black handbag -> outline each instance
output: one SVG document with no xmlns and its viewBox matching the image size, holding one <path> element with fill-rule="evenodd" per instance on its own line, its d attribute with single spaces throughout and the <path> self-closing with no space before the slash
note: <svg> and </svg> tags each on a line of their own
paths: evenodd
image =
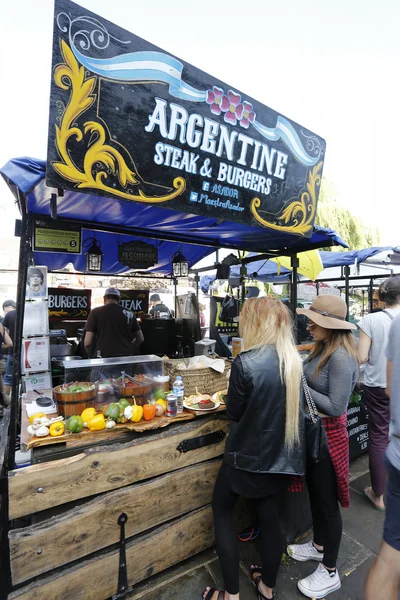
<svg viewBox="0 0 400 600">
<path fill-rule="evenodd" d="M 311 460 L 316 463 L 320 462 L 324 458 L 329 455 L 329 450 L 325 430 L 320 416 L 313 400 L 304 374 L 302 374 L 302 380 L 303 388 L 309 412 L 305 414 L 305 427 L 306 449 L 307 457 Z"/>
</svg>

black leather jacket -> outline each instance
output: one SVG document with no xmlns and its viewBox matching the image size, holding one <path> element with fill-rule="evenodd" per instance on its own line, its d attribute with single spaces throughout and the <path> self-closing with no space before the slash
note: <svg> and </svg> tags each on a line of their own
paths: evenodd
<svg viewBox="0 0 400 600">
<path fill-rule="evenodd" d="M 301 391 L 300 444 L 290 453 L 285 444 L 286 386 L 280 381 L 278 356 L 274 345 L 266 345 L 261 348 L 243 352 L 233 361 L 226 404 L 228 414 L 232 421 L 226 443 L 224 459 L 226 463 L 237 469 L 253 472 L 304 475 L 305 469 L 304 418 L 303 405 L 303 395 Z"/>
</svg>

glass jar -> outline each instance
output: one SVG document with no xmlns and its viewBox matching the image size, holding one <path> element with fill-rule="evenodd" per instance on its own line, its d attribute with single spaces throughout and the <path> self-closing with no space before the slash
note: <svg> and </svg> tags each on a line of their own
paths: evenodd
<svg viewBox="0 0 400 600">
<path fill-rule="evenodd" d="M 166 393 L 171 391 L 170 377 L 168 376 L 155 376 L 154 379 L 154 392 L 156 393 L 157 390 L 163 390 L 164 394 L 164 398 Z"/>
</svg>

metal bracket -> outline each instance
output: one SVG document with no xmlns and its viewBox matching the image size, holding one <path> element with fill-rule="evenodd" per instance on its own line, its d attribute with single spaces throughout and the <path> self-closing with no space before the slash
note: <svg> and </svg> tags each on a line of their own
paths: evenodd
<svg viewBox="0 0 400 600">
<path fill-rule="evenodd" d="M 117 594 L 112 596 L 112 600 L 119 600 L 123 598 L 132 591 L 133 587 L 128 587 L 127 571 L 126 558 L 126 554 L 125 525 L 128 519 L 127 513 L 122 513 L 119 517 L 117 522 L 120 527 L 119 560 L 118 585 Z"/>
<path fill-rule="evenodd" d="M 181 441 L 177 447 L 177 451 L 184 453 L 193 450 L 209 445 L 218 443 L 224 439 L 227 433 L 221 430 L 217 430 L 217 431 L 204 435 L 193 438 L 186 440 Z"/>
</svg>

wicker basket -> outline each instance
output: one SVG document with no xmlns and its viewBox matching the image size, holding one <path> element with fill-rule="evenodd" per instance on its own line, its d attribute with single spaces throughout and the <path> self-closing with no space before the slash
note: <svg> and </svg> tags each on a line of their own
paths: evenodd
<svg viewBox="0 0 400 600">
<path fill-rule="evenodd" d="M 231 364 L 225 360 L 225 368 L 222 374 L 208 367 L 204 368 L 191 369 L 187 370 L 178 368 L 178 365 L 182 365 L 185 359 L 169 359 L 163 361 L 164 374 L 170 376 L 171 387 L 177 375 L 181 375 L 184 385 L 185 397 L 196 393 L 196 387 L 199 393 L 207 394 L 211 395 L 228 387 L 226 375 L 227 371 L 231 368 Z"/>
</svg>

